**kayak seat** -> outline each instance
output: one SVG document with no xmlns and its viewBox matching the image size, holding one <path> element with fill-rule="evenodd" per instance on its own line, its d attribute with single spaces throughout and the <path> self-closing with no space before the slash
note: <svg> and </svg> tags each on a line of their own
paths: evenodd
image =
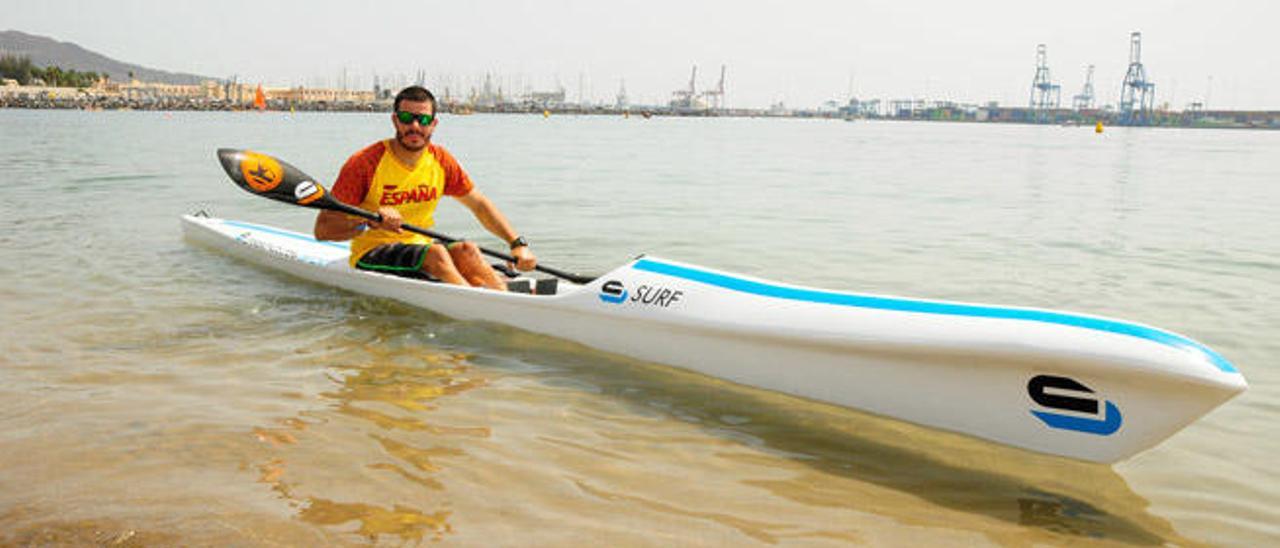
<svg viewBox="0 0 1280 548">
<path fill-rule="evenodd" d="M 532 280 L 525 278 L 523 279 L 511 280 L 507 282 L 508 291 L 518 293 L 545 295 L 552 295 L 556 294 L 559 279 L 551 278 Z"/>
<path fill-rule="evenodd" d="M 557 278 L 543 278 L 536 281 L 535 293 L 539 295 L 553 295 L 557 294 L 558 283 L 559 279 Z"/>
</svg>

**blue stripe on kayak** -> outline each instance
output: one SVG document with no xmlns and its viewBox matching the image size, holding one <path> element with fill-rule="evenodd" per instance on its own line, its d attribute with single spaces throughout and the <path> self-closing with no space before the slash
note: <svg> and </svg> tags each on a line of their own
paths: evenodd
<svg viewBox="0 0 1280 548">
<path fill-rule="evenodd" d="M 914 300 L 843 293 L 783 286 L 682 266 L 642 259 L 633 264 L 634 269 L 685 279 L 735 291 L 774 298 L 834 305 L 919 313 L 1017 320 L 1056 324 L 1120 334 L 1147 340 L 1184 350 L 1194 350 L 1203 354 L 1219 369 L 1228 373 L 1238 373 L 1237 369 L 1223 357 L 1203 344 L 1172 333 L 1126 322 L 1048 311 Z"/>
<path fill-rule="evenodd" d="M 314 244 L 320 244 L 336 248 L 348 250 L 350 244 L 337 242 L 316 240 L 315 238 L 297 233 L 278 229 L 266 226 L 238 221 L 226 220 L 220 221 L 226 225 L 241 228 L 258 231 L 302 241 Z"/>
</svg>

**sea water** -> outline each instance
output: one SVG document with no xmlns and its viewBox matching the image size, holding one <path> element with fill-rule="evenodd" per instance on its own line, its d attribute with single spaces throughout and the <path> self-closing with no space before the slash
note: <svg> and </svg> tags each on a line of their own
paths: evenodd
<svg viewBox="0 0 1280 548">
<path fill-rule="evenodd" d="M 444 316 L 293 279 L 184 242 L 178 216 L 195 211 L 308 232 L 315 212 L 253 197 L 230 184 L 213 155 L 218 147 L 250 148 L 275 155 L 330 183 L 349 154 L 392 133 L 388 114 L 0 111 L 0 543 L 269 544 L 445 542 L 464 545 L 1049 544 L 1088 542 L 1265 545 L 1280 539 L 1280 477 L 1271 465 L 1280 449 L 1280 219 L 1280 132 L 1078 127 L 779 119 L 709 119 L 491 115 L 443 116 L 435 135 L 529 240 L 543 264 L 588 273 L 606 271 L 642 253 L 793 283 L 840 290 L 1059 309 L 1118 317 L 1184 333 L 1220 351 L 1247 376 L 1250 390 L 1145 454 L 1111 467 L 1051 458 L 589 350 L 562 340 Z M 445 200 L 436 229 L 501 249 L 460 204 Z"/>
</svg>

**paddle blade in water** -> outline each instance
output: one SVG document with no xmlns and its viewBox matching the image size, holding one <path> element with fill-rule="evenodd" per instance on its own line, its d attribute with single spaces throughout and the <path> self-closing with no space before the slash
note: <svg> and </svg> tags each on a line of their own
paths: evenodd
<svg viewBox="0 0 1280 548">
<path fill-rule="evenodd" d="M 307 175 L 291 165 L 268 155 L 252 151 L 229 149 L 218 149 L 217 155 L 224 170 L 237 185 L 251 193 L 276 200 L 319 209 L 335 209 L 336 202 L 330 197 L 326 189 Z"/>
</svg>

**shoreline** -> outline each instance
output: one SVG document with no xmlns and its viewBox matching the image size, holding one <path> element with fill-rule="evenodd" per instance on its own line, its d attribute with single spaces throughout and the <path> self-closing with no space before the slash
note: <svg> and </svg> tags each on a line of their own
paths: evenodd
<svg viewBox="0 0 1280 548">
<path fill-rule="evenodd" d="M 441 112 L 456 115 L 480 113 L 493 114 L 577 115 L 638 117 L 771 118 L 826 119 L 852 121 L 912 121 L 993 124 L 1092 126 L 1099 122 L 1106 126 L 1162 127 L 1204 129 L 1247 129 L 1280 130 L 1280 111 L 1154 112 L 1146 123 L 1122 123 L 1114 112 L 1057 110 L 1042 112 L 1016 107 L 996 107 L 970 111 L 946 105 L 899 112 L 894 116 L 854 114 L 841 110 L 691 109 L 653 106 L 617 107 L 565 105 L 507 104 L 479 106 L 441 102 Z M 193 111 L 226 112 L 254 111 L 253 105 L 236 102 L 177 98 L 156 98 L 134 99 L 88 94 L 69 96 L 43 96 L 0 94 L 0 109 L 31 110 L 138 111 Z M 390 109 L 391 101 L 345 102 L 268 100 L 266 112 L 328 112 L 343 113 L 382 112 Z"/>
</svg>

